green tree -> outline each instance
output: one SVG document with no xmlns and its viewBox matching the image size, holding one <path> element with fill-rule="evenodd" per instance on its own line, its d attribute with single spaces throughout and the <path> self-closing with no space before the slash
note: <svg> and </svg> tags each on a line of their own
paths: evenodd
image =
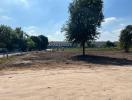
<svg viewBox="0 0 132 100">
<path fill-rule="evenodd" d="M 19 27 L 18 26 L 15 30 L 15 35 L 16 33 L 15 37 L 16 35 L 16 41 L 15 39 L 16 45 L 18 46 L 18 50 L 19 49 L 22 51 L 26 51 L 27 47 L 26 42 L 26 38 L 29 36 Z"/>
<path fill-rule="evenodd" d="M 35 44 L 35 49 L 37 50 L 41 50 L 41 39 L 37 36 L 31 36 L 31 38 Z"/>
<path fill-rule="evenodd" d="M 129 26 L 125 26 L 127 27 L 121 31 L 120 38 L 120 45 L 122 49 L 124 49 L 125 52 L 129 52 L 129 50 L 132 44 L 132 25 L 127 25 Z"/>
<path fill-rule="evenodd" d="M 108 41 L 107 41 L 104 46 L 105 47 L 111 48 L 112 47 L 116 47 L 116 44 L 114 42 Z"/>
<path fill-rule="evenodd" d="M 0 48 L 5 48 L 9 51 L 13 49 L 12 41 L 13 39 L 13 31 L 11 27 L 4 25 L 0 25 L 0 41 L 1 47 Z"/>
<path fill-rule="evenodd" d="M 27 50 L 30 51 L 34 49 L 35 48 L 35 44 L 31 38 L 27 38 L 26 40 Z"/>
<path fill-rule="evenodd" d="M 42 35 L 40 35 L 39 38 L 41 39 L 40 46 L 41 50 L 43 50 L 47 49 L 47 47 L 49 43 L 48 42 L 48 38 Z"/>
<path fill-rule="evenodd" d="M 0 25 L 0 49 L 7 49 L 9 51 L 17 50 L 21 51 L 34 50 L 34 49 L 39 50 L 43 50 L 47 48 L 48 44 L 48 38 L 42 35 L 38 36 L 31 36 L 31 37 L 26 34 L 20 27 L 18 27 L 14 29 L 11 28 L 11 27 L 4 25 Z"/>
<path fill-rule="evenodd" d="M 97 27 L 98 29 L 101 25 L 101 21 L 102 22 L 104 17 L 103 14 L 102 10 L 103 6 L 103 1 L 101 0 L 73 0 L 72 4 L 71 2 L 69 7 L 70 17 L 68 21 L 64 27 L 61 29 L 67 34 L 65 34 L 68 41 L 72 42 L 73 43 L 81 44 L 81 45 L 83 48 L 83 55 L 85 55 L 85 45 L 86 43 L 89 44 L 98 37 L 99 32 L 97 31 Z"/>
</svg>

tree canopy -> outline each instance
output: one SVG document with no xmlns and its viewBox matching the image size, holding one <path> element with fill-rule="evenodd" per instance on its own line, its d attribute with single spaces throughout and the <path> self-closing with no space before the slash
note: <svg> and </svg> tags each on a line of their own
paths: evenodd
<svg viewBox="0 0 132 100">
<path fill-rule="evenodd" d="M 48 44 L 48 38 L 42 35 L 38 36 L 31 36 L 31 38 L 35 43 L 35 49 L 40 50 L 45 50 L 47 48 Z"/>
<path fill-rule="evenodd" d="M 115 42 L 107 41 L 104 46 L 105 47 L 109 48 L 114 47 L 116 47 L 116 43 Z"/>
<path fill-rule="evenodd" d="M 121 48 L 125 50 L 125 52 L 129 52 L 130 45 L 131 47 L 132 45 L 132 25 L 127 25 L 129 26 L 125 26 L 127 27 L 121 31 L 120 38 L 120 44 Z"/>
<path fill-rule="evenodd" d="M 35 50 L 45 50 L 47 48 L 48 44 L 48 38 L 42 35 L 38 36 L 31 36 L 27 35 L 27 33 L 23 31 L 20 27 L 18 27 L 14 29 L 11 28 L 11 27 L 4 25 L 0 25 L 0 48 L 3 48 L 8 50 L 9 51 L 15 51 L 13 50 L 21 51 L 25 51 L 30 50 L 28 51 Z"/>
<path fill-rule="evenodd" d="M 81 44 L 82 47 L 83 45 L 83 53 L 85 56 L 85 45 L 86 43 L 89 44 L 98 37 L 99 32 L 97 31 L 97 27 L 98 29 L 101 25 L 102 20 L 103 22 L 103 17 L 104 19 L 102 8 L 103 10 L 103 1 L 101 0 L 73 0 L 71 4 L 70 2 L 69 11 L 70 14 L 69 19 L 62 29 L 66 34 L 65 34 L 68 41 L 71 41 L 73 43 Z"/>
<path fill-rule="evenodd" d="M 48 38 L 42 35 L 39 35 L 41 36 L 37 36 L 39 37 L 41 41 L 40 42 L 40 49 L 42 50 L 46 49 L 49 43 L 48 42 Z"/>
<path fill-rule="evenodd" d="M 13 46 L 12 43 L 13 35 L 13 31 L 11 27 L 5 25 L 1 25 L 0 28 L 0 41 L 1 47 L 6 48 L 9 50 L 11 50 Z"/>
</svg>

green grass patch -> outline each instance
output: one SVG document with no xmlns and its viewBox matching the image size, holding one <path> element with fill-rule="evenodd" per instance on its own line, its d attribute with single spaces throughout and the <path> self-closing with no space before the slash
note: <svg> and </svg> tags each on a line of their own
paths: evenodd
<svg viewBox="0 0 132 100">
<path fill-rule="evenodd" d="M 13 56 L 11 56 L 7 58 L 6 57 L 0 58 L 0 64 L 2 64 L 13 60 L 17 57 Z"/>
<path fill-rule="evenodd" d="M 86 48 L 87 51 L 120 51 L 122 49 L 116 48 Z"/>
<path fill-rule="evenodd" d="M 120 49 L 118 48 L 86 48 L 86 51 L 120 51 Z M 82 50 L 82 48 L 65 48 L 64 50 L 68 52 L 81 52 Z"/>
<path fill-rule="evenodd" d="M 82 50 L 82 48 L 65 48 L 64 51 L 69 52 L 78 52 Z"/>
</svg>

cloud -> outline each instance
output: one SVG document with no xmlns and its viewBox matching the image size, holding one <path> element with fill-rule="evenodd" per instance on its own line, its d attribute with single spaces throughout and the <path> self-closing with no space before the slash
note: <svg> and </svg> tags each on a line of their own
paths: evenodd
<svg viewBox="0 0 132 100">
<path fill-rule="evenodd" d="M 46 27 L 42 28 L 44 29 L 45 33 L 48 33 L 46 35 L 49 39 L 49 41 L 63 41 L 64 39 L 64 35 L 65 34 L 61 33 L 61 29 L 63 25 L 65 22 L 63 21 L 57 22 L 51 21 L 51 23 L 48 23 Z"/>
<path fill-rule="evenodd" d="M 101 33 L 99 39 L 97 40 L 102 41 L 109 41 L 107 40 L 114 41 L 118 41 L 119 39 L 120 34 L 122 29 L 124 28 L 125 24 L 115 23 L 113 23 L 113 24 L 107 27 L 100 29 L 99 32 Z M 114 27 L 115 24 L 116 27 Z M 110 27 L 110 28 L 109 29 L 109 27 Z"/>
<path fill-rule="evenodd" d="M 12 4 L 13 3 L 17 5 L 21 5 L 26 8 L 29 8 L 30 7 L 29 2 L 29 0 L 12 0 Z"/>
<path fill-rule="evenodd" d="M 35 26 L 27 26 L 29 27 L 24 27 L 23 29 L 28 35 L 35 36 L 41 35 L 40 28 L 39 28 Z"/>
<path fill-rule="evenodd" d="M 56 35 L 61 35 L 61 32 L 59 31 L 57 31 L 53 34 Z"/>
<path fill-rule="evenodd" d="M 45 33 L 42 29 L 42 28 L 35 26 L 27 26 L 29 27 L 24 27 L 23 29 L 28 35 L 33 36 L 44 35 L 48 37 L 49 41 L 63 41 L 64 39 L 64 37 L 62 33 L 58 30 L 54 32 L 48 32 L 48 34 L 42 34 Z"/>
<path fill-rule="evenodd" d="M 105 30 L 106 31 L 102 31 L 99 33 L 101 33 L 99 38 L 98 41 L 109 41 L 107 40 L 114 41 L 118 41 L 119 39 L 119 33 L 115 33 L 116 31 L 115 29 L 114 32 Z"/>
<path fill-rule="evenodd" d="M 58 41 L 58 39 L 57 39 L 52 35 L 47 35 L 47 36 L 50 42 L 51 41 Z"/>
<path fill-rule="evenodd" d="M 29 0 L 3 0 L 1 1 L 3 5 L 9 6 L 16 5 L 14 6 L 18 5 L 16 6 L 21 6 L 25 8 L 29 8 L 30 6 Z"/>
<path fill-rule="evenodd" d="M 132 23 L 131 22 L 130 20 L 132 19 L 124 18 L 118 17 L 120 18 L 114 17 L 108 17 L 110 18 L 105 18 L 105 22 L 102 23 L 102 26 L 100 30 L 99 30 L 101 34 L 100 35 L 99 39 L 97 40 L 102 41 L 109 41 L 107 40 L 114 41 L 118 41 L 119 39 L 120 34 L 122 29 L 124 29 L 124 27 Z"/>
<path fill-rule="evenodd" d="M 118 35 L 122 32 L 120 31 L 124 29 L 122 28 L 118 28 L 120 29 L 116 29 L 111 32 L 114 34 L 118 34 Z"/>
<path fill-rule="evenodd" d="M 59 30 L 53 33 L 49 33 L 47 36 L 49 39 L 49 41 L 63 41 L 64 39 L 64 34 L 62 34 Z"/>
<path fill-rule="evenodd" d="M 117 19 L 116 17 L 108 17 L 110 18 L 105 18 L 103 24 L 103 25 L 107 25 L 112 23 L 118 20 Z"/>
<path fill-rule="evenodd" d="M 4 11 L 1 7 L 0 9 L 0 13 L 3 13 Z"/>
<path fill-rule="evenodd" d="M 1 21 L 8 21 L 12 19 L 11 17 L 5 15 L 1 15 L 0 18 Z"/>
<path fill-rule="evenodd" d="M 16 0 L 18 1 L 24 5 L 25 7 L 29 8 L 30 7 L 29 2 L 29 0 Z"/>
</svg>

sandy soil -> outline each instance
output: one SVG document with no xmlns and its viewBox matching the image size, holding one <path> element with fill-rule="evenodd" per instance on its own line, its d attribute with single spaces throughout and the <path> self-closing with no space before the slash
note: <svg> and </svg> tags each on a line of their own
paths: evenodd
<svg viewBox="0 0 132 100">
<path fill-rule="evenodd" d="M 110 66 L 106 68 L 104 67 L 94 68 L 72 69 L 62 70 L 58 69 L 50 70 L 33 70 L 13 71 L 7 71 L 1 72 L 0 79 L 0 100 L 132 100 L 132 68 L 130 67 Z"/>
<path fill-rule="evenodd" d="M 88 52 L 87 56 L 83 57 L 81 56 L 77 56 L 81 53 L 65 52 L 34 52 L 28 53 L 24 55 L 16 57 L 17 58 L 2 64 L 0 64 L 0 100 L 132 100 L 132 53 L 127 54 L 119 52 L 95 52 Z"/>
</svg>

